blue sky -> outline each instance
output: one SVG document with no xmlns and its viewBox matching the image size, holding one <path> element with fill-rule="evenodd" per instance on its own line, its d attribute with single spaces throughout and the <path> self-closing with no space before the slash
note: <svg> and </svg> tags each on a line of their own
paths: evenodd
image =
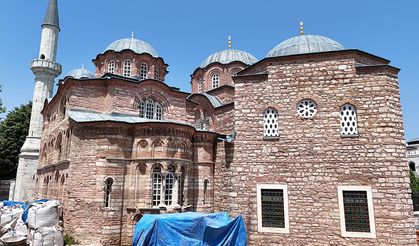
<svg viewBox="0 0 419 246">
<path fill-rule="evenodd" d="M 392 65 L 402 69 L 399 74 L 406 140 L 419 137 L 419 81 L 419 0 L 398 1 L 360 0 L 352 1 L 320 0 L 280 1 L 276 0 L 252 1 L 245 0 L 237 1 L 215 0 L 211 1 L 119 0 L 59 0 L 61 30 L 57 58 L 63 66 L 63 76 L 71 70 L 85 65 L 89 70 L 95 71 L 91 60 L 104 50 L 108 44 L 118 39 L 130 37 L 132 30 L 136 37 L 152 44 L 159 54 L 169 65 L 169 75 L 165 78 L 169 84 L 180 88 L 185 91 L 190 91 L 190 75 L 208 55 L 216 51 L 227 48 L 227 35 L 233 35 L 233 48 L 245 50 L 262 59 L 268 51 L 280 42 L 298 34 L 298 22 L 303 19 L 306 34 L 317 34 L 324 35 L 336 40 L 348 48 L 356 48 L 392 60 Z M 38 55 L 40 36 L 40 27 L 46 8 L 48 0 L 3 0 L 0 18 L 0 51 L 2 55 L 0 62 L 0 83 L 3 87 L 2 97 L 5 105 L 9 110 L 32 99 L 34 77 L 29 68 L 30 61 Z"/>
</svg>

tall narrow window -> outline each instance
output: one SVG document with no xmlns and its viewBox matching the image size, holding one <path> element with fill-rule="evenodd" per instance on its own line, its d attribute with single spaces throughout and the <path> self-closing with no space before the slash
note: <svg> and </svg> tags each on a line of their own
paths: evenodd
<svg viewBox="0 0 419 246">
<path fill-rule="evenodd" d="M 264 121 L 264 137 L 277 137 L 279 136 L 278 123 L 278 114 L 276 109 L 272 108 L 269 108 L 265 110 L 263 119 Z"/>
<path fill-rule="evenodd" d="M 358 237 L 375 238 L 375 223 L 374 218 L 371 187 L 363 186 L 339 186 L 338 191 L 339 207 L 340 213 L 341 235 L 344 237 Z"/>
<path fill-rule="evenodd" d="M 206 111 L 204 114 L 203 126 L 203 130 L 209 130 L 210 120 L 210 116 Z"/>
<path fill-rule="evenodd" d="M 142 63 L 140 67 L 140 79 L 142 79 L 142 80 L 147 78 L 148 69 L 148 65 L 146 63 Z"/>
<path fill-rule="evenodd" d="M 219 87 L 220 77 L 221 76 L 217 73 L 214 73 L 212 76 L 212 87 L 213 89 Z"/>
<path fill-rule="evenodd" d="M 208 194 L 208 189 L 209 181 L 210 180 L 206 179 L 204 181 L 204 190 L 203 194 L 204 192 L 203 204 L 206 204 L 208 201 L 208 196 L 207 198 Z"/>
<path fill-rule="evenodd" d="M 146 117 L 145 108 L 145 101 L 140 101 L 138 106 L 139 110 L 139 117 L 144 118 Z"/>
<path fill-rule="evenodd" d="M 132 76 L 131 75 L 131 60 L 127 60 L 129 59 L 125 60 L 124 61 L 123 72 L 123 76 L 128 77 Z"/>
<path fill-rule="evenodd" d="M 341 107 L 340 114 L 340 119 L 341 126 L 340 124 L 341 131 L 341 135 L 344 136 L 354 136 L 358 135 L 357 120 L 357 114 L 356 107 L 350 104 L 346 104 Z"/>
<path fill-rule="evenodd" d="M 198 93 L 202 93 L 203 87 L 203 81 L 204 80 L 200 79 L 197 84 L 197 89 Z"/>
<path fill-rule="evenodd" d="M 195 128 L 198 130 L 203 130 L 203 120 L 201 119 L 200 112 L 197 112 L 195 116 Z"/>
<path fill-rule="evenodd" d="M 153 119 L 154 117 L 154 101 L 150 99 L 146 101 L 146 118 L 149 119 Z"/>
<path fill-rule="evenodd" d="M 416 172 L 416 167 L 414 162 L 409 162 L 409 169 L 414 172 Z"/>
<path fill-rule="evenodd" d="M 116 69 L 115 62 L 116 61 L 112 60 L 108 62 L 108 67 L 107 72 L 109 73 L 113 73 L 111 74 L 115 73 L 115 67 Z"/>
<path fill-rule="evenodd" d="M 183 204 L 183 198 L 184 200 L 183 192 L 184 188 L 185 174 L 185 167 L 182 167 L 181 169 L 181 173 L 182 173 L 180 177 L 179 176 L 178 189 L 178 203 L 181 207 Z"/>
<path fill-rule="evenodd" d="M 160 78 L 160 71 L 158 67 L 155 67 L 154 72 L 154 79 L 159 80 Z"/>
<path fill-rule="evenodd" d="M 113 180 L 112 178 L 106 178 L 105 180 L 104 197 L 104 207 L 110 207 L 110 202 L 112 190 Z"/>
<path fill-rule="evenodd" d="M 169 167 L 169 172 L 166 177 L 165 182 L 165 204 L 168 205 L 172 205 L 172 200 L 173 200 L 172 196 L 173 194 L 174 180 L 173 167 Z"/>
<path fill-rule="evenodd" d="M 157 120 L 161 120 L 162 118 L 162 109 L 161 105 L 156 102 L 155 103 L 155 117 L 153 117 Z"/>
<path fill-rule="evenodd" d="M 152 188 L 153 195 L 152 202 L 153 206 L 157 206 L 160 204 L 161 196 L 162 180 L 161 171 L 160 167 L 155 167 L 153 170 L 152 179 L 153 177 L 152 184 L 153 185 Z"/>
<path fill-rule="evenodd" d="M 273 184 L 262 184 L 257 186 L 257 198 L 258 220 L 258 232 L 268 232 L 289 233 L 288 203 L 288 193 L 286 185 Z"/>
</svg>

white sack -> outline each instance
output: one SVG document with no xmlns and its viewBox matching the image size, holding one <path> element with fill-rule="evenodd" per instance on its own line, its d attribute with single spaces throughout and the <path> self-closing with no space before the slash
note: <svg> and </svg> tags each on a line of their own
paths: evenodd
<svg viewBox="0 0 419 246">
<path fill-rule="evenodd" d="M 3 207 L 1 210 L 0 223 L 0 227 L 3 227 L 8 223 L 17 218 L 21 217 L 21 216 L 23 213 L 23 209 L 19 207 Z"/>
<path fill-rule="evenodd" d="M 1 241 L 7 243 L 13 243 L 22 242 L 26 240 L 28 232 L 27 226 L 26 225 L 20 217 L 16 218 L 12 221 L 5 225 L 2 229 L 2 234 L 0 238 Z"/>
<path fill-rule="evenodd" d="M 35 204 L 31 205 L 28 212 L 28 218 L 27 222 L 29 227 L 32 229 L 37 229 L 43 227 L 50 227 L 58 225 L 59 219 L 58 207 L 59 205 L 58 201 L 47 201 L 49 202 Z"/>
<path fill-rule="evenodd" d="M 31 239 L 29 243 L 30 246 L 63 246 L 64 244 L 63 233 L 60 227 L 56 226 L 52 226 L 54 227 L 42 227 L 32 232 Z"/>
</svg>

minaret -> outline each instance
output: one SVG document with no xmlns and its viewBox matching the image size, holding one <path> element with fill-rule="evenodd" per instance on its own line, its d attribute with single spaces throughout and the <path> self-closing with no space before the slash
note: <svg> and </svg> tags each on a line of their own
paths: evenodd
<svg viewBox="0 0 419 246">
<path fill-rule="evenodd" d="M 19 163 L 17 173 L 14 197 L 14 200 L 23 201 L 28 201 L 33 199 L 33 192 L 35 185 L 35 177 L 38 165 L 38 161 L 43 124 L 43 118 L 41 114 L 45 100 L 52 97 L 54 80 L 57 76 L 61 74 L 61 65 L 56 62 L 58 35 L 60 31 L 59 25 L 58 8 L 57 0 L 49 0 L 48 8 L 42 26 L 41 39 L 39 56 L 31 62 L 31 69 L 35 76 L 35 82 L 29 131 L 28 135 L 22 148 L 19 157 Z"/>
</svg>

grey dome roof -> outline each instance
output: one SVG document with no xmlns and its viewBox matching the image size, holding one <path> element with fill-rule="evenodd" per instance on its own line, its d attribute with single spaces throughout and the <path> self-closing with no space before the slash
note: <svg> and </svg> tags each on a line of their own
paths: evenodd
<svg viewBox="0 0 419 246">
<path fill-rule="evenodd" d="M 229 49 L 220 51 L 217 52 L 212 54 L 205 59 L 202 63 L 200 67 L 203 68 L 214 62 L 218 62 L 222 64 L 227 64 L 235 61 L 239 61 L 244 63 L 248 65 L 252 65 L 258 61 L 256 57 L 245 51 L 238 50 L 232 49 Z"/>
<path fill-rule="evenodd" d="M 322 52 L 329 51 L 343 50 L 346 48 L 334 40 L 330 39 L 330 38 L 318 35 L 300 35 L 288 39 L 280 43 L 271 50 L 267 55 L 267 57 L 271 57 L 292 55 L 310 53 Z"/>
<path fill-rule="evenodd" d="M 93 73 L 88 70 L 84 68 L 78 68 L 80 69 L 75 69 L 69 72 L 66 76 L 67 77 L 72 77 L 78 79 L 85 78 L 90 78 L 88 79 L 95 78 L 95 77 L 94 73 Z"/>
<path fill-rule="evenodd" d="M 117 51 L 118 52 L 127 49 L 131 50 L 136 53 L 140 54 L 143 53 L 147 53 L 153 56 L 154 57 L 158 57 L 158 55 L 156 51 L 151 45 L 146 42 L 145 41 L 133 38 L 127 38 L 123 39 L 120 39 L 112 43 L 106 48 L 104 52 L 108 51 L 109 50 Z"/>
</svg>

